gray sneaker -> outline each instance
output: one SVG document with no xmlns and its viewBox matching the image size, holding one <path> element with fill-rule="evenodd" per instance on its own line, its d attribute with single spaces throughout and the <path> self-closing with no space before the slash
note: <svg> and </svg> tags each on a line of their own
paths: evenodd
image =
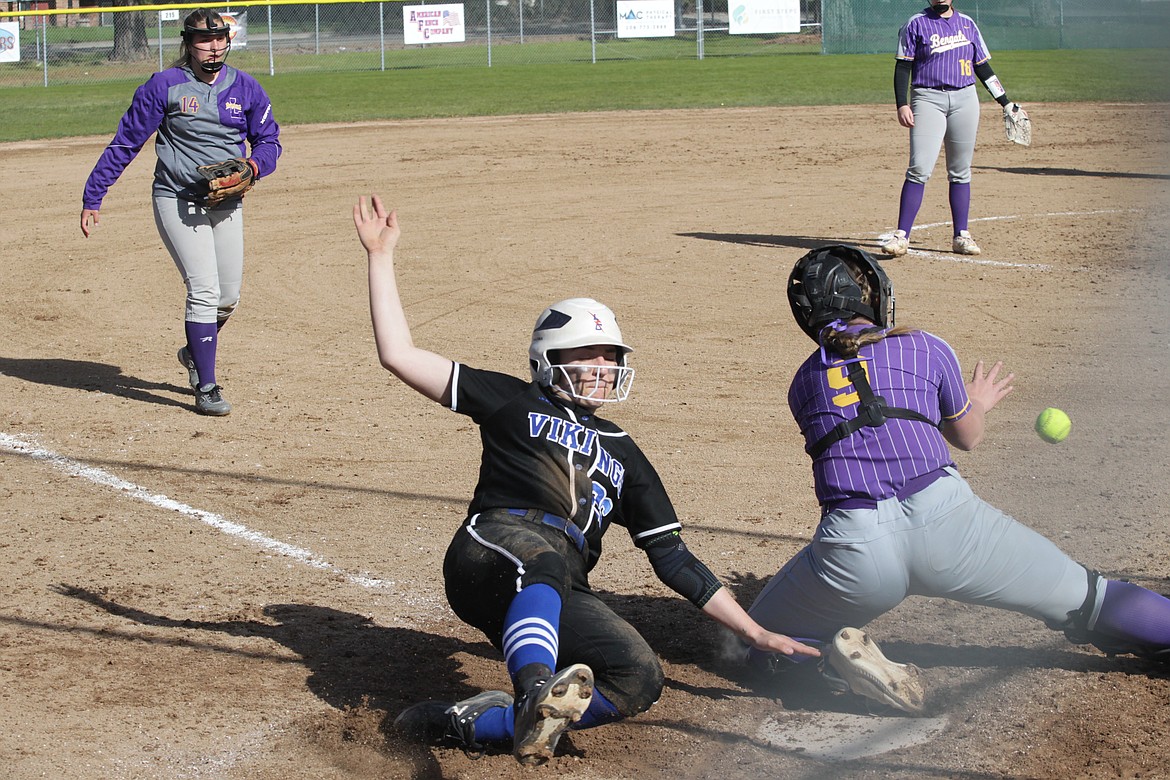
<svg viewBox="0 0 1170 780">
<path fill-rule="evenodd" d="M 195 389 L 195 410 L 201 414 L 212 416 L 227 416 L 231 411 L 231 405 L 223 397 L 221 392 L 222 388 L 216 384 L 207 384 Z"/>
<path fill-rule="evenodd" d="M 177 353 L 178 360 L 189 373 L 189 384 L 192 389 L 196 389 L 200 386 L 198 371 L 187 346 L 183 346 Z"/>
<path fill-rule="evenodd" d="M 522 765 L 535 766 L 546 763 L 553 755 L 560 736 L 573 723 L 579 720 L 588 708 L 593 694 L 594 677 L 590 668 L 583 664 L 574 664 L 535 686 L 524 694 L 516 707 L 513 755 Z"/>
<path fill-rule="evenodd" d="M 900 664 L 889 661 L 865 632 L 854 628 L 843 628 L 836 634 L 827 650 L 821 672 L 832 688 L 853 693 L 914 715 L 921 714 L 925 699 L 925 684 L 920 670 L 912 664 Z"/>
<path fill-rule="evenodd" d="M 483 752 L 484 748 L 476 739 L 474 723 L 485 711 L 495 707 L 513 707 L 513 697 L 502 691 L 487 691 L 458 702 L 429 701 L 413 705 L 400 713 L 393 722 L 393 730 L 412 741 L 429 745 L 458 747 L 471 754 Z"/>
</svg>

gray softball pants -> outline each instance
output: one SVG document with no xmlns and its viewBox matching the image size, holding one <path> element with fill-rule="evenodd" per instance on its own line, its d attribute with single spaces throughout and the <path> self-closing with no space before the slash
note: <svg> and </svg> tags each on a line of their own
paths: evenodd
<svg viewBox="0 0 1170 780">
<path fill-rule="evenodd" d="M 237 199 L 212 209 L 185 200 L 168 197 L 154 196 L 153 203 L 155 220 L 160 236 L 181 274 L 187 289 L 185 320 L 190 322 L 209 323 L 226 320 L 238 304 L 242 282 L 244 254 L 244 225 L 242 201 Z"/>
<path fill-rule="evenodd" d="M 971 179 L 971 166 L 979 121 L 980 111 L 976 89 L 973 85 L 960 90 L 948 91 L 916 87 L 912 89 L 910 106 L 914 115 L 914 127 L 910 128 L 910 165 L 906 174 L 906 179 L 923 184 L 930 178 L 942 147 L 945 141 L 948 181 L 968 184 Z"/>
<path fill-rule="evenodd" d="M 896 497 L 879 502 L 875 509 L 849 509 L 830 512 L 823 517 L 812 542 L 787 563 L 767 584 L 748 612 L 764 628 L 795 637 L 827 642 L 842 626 L 862 627 L 912 595 L 946 598 L 962 602 L 1010 610 L 1044 620 L 1052 627 L 1067 623 L 1070 613 L 1083 607 L 1089 589 L 1086 569 L 1066 555 L 1049 540 L 978 498 L 957 471 L 947 468 L 949 474 L 901 502 Z M 1098 588 L 1098 603 L 1106 589 Z"/>
</svg>

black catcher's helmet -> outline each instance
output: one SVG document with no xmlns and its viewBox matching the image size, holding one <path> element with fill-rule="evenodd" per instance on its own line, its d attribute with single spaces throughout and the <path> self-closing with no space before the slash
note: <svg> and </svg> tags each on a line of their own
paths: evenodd
<svg viewBox="0 0 1170 780">
<path fill-rule="evenodd" d="M 218 12 L 205 8 L 201 8 L 189 14 L 185 21 L 182 36 L 184 40 L 190 41 L 194 34 L 198 33 L 216 36 L 230 36 L 231 28 Z"/>
<path fill-rule="evenodd" d="M 829 245 L 812 250 L 798 260 L 789 278 L 787 292 L 794 318 L 803 331 L 819 344 L 819 334 L 825 326 L 837 319 L 848 320 L 860 315 L 883 328 L 893 325 L 893 290 L 888 276 L 874 257 L 859 248 L 846 245 Z M 863 291 L 850 272 L 850 264 L 859 269 L 878 298 L 873 308 L 863 300 Z"/>
</svg>

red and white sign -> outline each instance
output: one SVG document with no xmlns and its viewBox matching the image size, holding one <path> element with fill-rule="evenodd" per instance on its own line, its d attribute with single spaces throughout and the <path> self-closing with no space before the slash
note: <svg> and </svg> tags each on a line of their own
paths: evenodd
<svg viewBox="0 0 1170 780">
<path fill-rule="evenodd" d="M 464 9 L 463 4 L 440 4 L 436 5 L 417 5 L 403 6 L 404 44 L 423 44 L 457 42 L 465 42 Z"/>
</svg>

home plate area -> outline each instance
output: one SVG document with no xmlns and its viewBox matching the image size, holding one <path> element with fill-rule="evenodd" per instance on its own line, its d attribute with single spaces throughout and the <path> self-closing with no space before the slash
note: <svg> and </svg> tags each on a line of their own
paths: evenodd
<svg viewBox="0 0 1170 780">
<path fill-rule="evenodd" d="M 795 714 L 766 719 L 757 736 L 774 747 L 824 760 L 847 761 L 881 754 L 893 750 L 923 743 L 941 733 L 947 725 L 947 717 L 913 718 L 902 716 L 884 717 L 833 712 Z"/>
</svg>

